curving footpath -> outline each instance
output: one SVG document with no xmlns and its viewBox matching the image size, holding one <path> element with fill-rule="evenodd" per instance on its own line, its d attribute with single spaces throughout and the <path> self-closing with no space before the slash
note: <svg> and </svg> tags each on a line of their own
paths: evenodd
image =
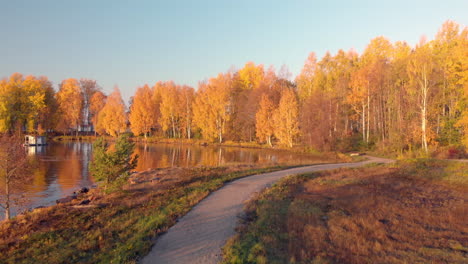
<svg viewBox="0 0 468 264">
<path fill-rule="evenodd" d="M 227 239 L 235 234 L 235 228 L 238 222 L 238 217 L 243 211 L 244 203 L 252 197 L 254 193 L 258 192 L 282 178 L 289 175 L 299 174 L 348 167 L 359 167 L 371 163 L 390 163 L 394 160 L 365 156 L 369 159 L 363 162 L 349 163 L 329 164 L 306 166 L 268 173 L 255 175 L 239 179 L 231 182 L 211 194 L 197 205 L 164 234 L 158 238 L 150 253 L 142 259 L 141 263 L 146 264 L 152 263 L 163 264 L 168 263 L 172 264 L 183 263 L 201 263 L 205 264 L 214 263 L 218 263 L 221 259 L 221 249 Z"/>
</svg>

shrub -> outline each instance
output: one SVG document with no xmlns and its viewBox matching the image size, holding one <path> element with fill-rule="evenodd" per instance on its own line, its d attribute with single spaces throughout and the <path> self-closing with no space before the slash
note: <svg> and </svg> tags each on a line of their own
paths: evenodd
<svg viewBox="0 0 468 264">
<path fill-rule="evenodd" d="M 134 150 L 135 144 L 130 142 L 128 135 L 121 135 L 116 141 L 113 149 L 110 149 L 107 141 L 102 138 L 100 138 L 93 143 L 93 159 L 89 167 L 90 171 L 97 181 L 103 182 L 105 191 L 111 191 L 116 189 L 120 189 L 127 179 L 130 174 L 130 171 L 136 167 L 138 158 L 138 155 L 132 156 Z"/>
</svg>

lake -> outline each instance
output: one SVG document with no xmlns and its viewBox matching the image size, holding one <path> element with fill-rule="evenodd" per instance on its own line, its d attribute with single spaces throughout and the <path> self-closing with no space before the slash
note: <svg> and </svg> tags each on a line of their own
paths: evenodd
<svg viewBox="0 0 468 264">
<path fill-rule="evenodd" d="M 92 143 L 82 142 L 53 142 L 47 146 L 26 148 L 30 158 L 37 166 L 33 173 L 33 179 L 25 186 L 27 190 L 26 196 L 29 200 L 28 208 L 54 204 L 57 199 L 70 195 L 82 187 L 91 187 L 94 182 L 88 171 L 88 165 L 92 156 Z M 309 155 L 292 153 L 287 151 L 277 150 L 218 146 L 205 146 L 181 144 L 137 144 L 135 151 L 139 156 L 137 171 L 142 171 L 152 168 L 181 167 L 208 166 L 222 166 L 244 164 L 282 164 L 292 162 L 296 164 L 312 162 L 313 158 Z M 12 210 L 13 216 L 16 210 Z"/>
</svg>

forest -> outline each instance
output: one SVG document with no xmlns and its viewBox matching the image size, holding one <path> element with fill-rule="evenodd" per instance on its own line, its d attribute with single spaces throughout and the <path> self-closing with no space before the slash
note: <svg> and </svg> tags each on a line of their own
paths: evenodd
<svg viewBox="0 0 468 264">
<path fill-rule="evenodd" d="M 243 68 L 222 73 L 199 83 L 197 89 L 170 81 L 162 81 L 152 85 L 145 84 L 137 89 L 127 108 L 118 89 L 107 95 L 95 80 L 70 78 L 62 81 L 56 91 L 48 77 L 25 76 L 17 72 L 0 81 L 0 132 L 22 132 L 42 134 L 53 132 L 72 134 L 82 131 L 92 131 L 96 134 L 114 136 L 127 132 L 139 137 L 198 138 L 213 142 L 255 142 L 272 146 L 292 147 L 299 144 L 318 151 L 347 151 L 373 148 L 397 153 L 412 152 L 427 153 L 438 148 L 451 147 L 461 149 L 468 146 L 468 27 L 446 20 L 432 41 L 422 37 L 414 47 L 403 41 L 393 42 L 382 36 L 372 39 L 361 54 L 353 50 L 346 51 L 340 50 L 335 54 L 327 53 L 319 60 L 314 53 L 310 53 L 299 75 L 292 81 L 284 67 L 278 72 L 273 68 L 251 62 L 246 63 Z"/>
</svg>

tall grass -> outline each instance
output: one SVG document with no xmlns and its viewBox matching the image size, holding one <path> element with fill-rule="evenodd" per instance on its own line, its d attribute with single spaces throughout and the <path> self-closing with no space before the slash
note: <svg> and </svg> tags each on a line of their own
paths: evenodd
<svg viewBox="0 0 468 264">
<path fill-rule="evenodd" d="M 246 214 L 238 229 L 238 234 L 229 240 L 223 250 L 225 263 L 468 263 L 468 246 L 466 238 L 466 212 L 468 164 L 424 159 L 414 159 L 387 166 L 374 166 L 356 169 L 344 169 L 289 177 L 263 192 L 246 206 Z"/>
</svg>

